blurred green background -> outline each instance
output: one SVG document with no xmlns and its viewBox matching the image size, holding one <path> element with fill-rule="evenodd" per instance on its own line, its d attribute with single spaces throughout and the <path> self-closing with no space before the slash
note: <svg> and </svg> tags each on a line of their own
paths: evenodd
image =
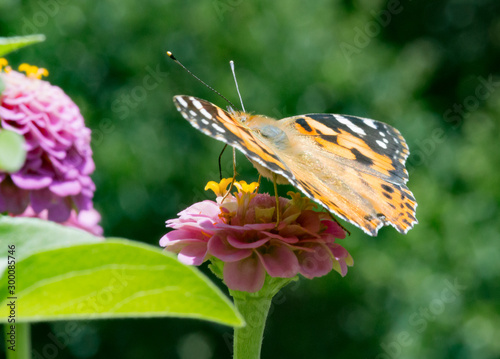
<svg viewBox="0 0 500 359">
<path fill-rule="evenodd" d="M 163 222 L 193 202 L 211 197 L 202 190 L 208 180 L 218 180 L 217 158 L 223 145 L 194 130 L 176 111 L 171 99 L 175 94 L 190 94 L 226 107 L 224 101 L 198 83 L 164 55 L 169 49 L 191 70 L 237 104 L 238 100 L 228 63 L 234 59 L 246 110 L 279 118 L 309 112 L 344 113 L 378 119 L 397 127 L 407 140 L 412 154 L 408 160 L 409 186 L 418 201 L 417 217 L 420 223 L 405 236 L 385 227 L 376 239 L 347 224 L 353 234 L 342 242 L 356 260 L 345 279 L 334 273 L 312 281 L 303 279 L 287 288 L 276 298 L 265 333 L 262 358 L 500 358 L 500 143 L 500 4 L 499 0 L 375 1 L 275 1 L 211 0 L 133 1 L 1 0 L 0 5 L 0 36 L 46 34 L 47 41 L 7 56 L 14 68 L 24 61 L 50 70 L 49 82 L 63 88 L 79 106 L 93 134 L 96 191 L 95 206 L 101 212 L 106 236 L 121 236 L 155 244 L 166 231 Z M 230 328 L 194 320 L 164 319 L 75 322 L 78 329 L 68 336 L 68 322 L 33 325 L 33 346 L 38 358 L 230 358 Z M 257 173 L 243 156 L 237 158 L 242 180 L 257 180 Z M 231 158 L 229 150 L 223 158 L 224 175 L 231 176 Z"/>
</svg>

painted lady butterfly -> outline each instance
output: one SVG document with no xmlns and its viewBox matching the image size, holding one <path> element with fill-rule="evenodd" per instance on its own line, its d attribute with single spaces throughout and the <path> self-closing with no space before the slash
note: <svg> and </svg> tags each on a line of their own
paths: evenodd
<svg viewBox="0 0 500 359">
<path fill-rule="evenodd" d="M 209 102 L 194 97 L 180 95 L 173 98 L 178 110 L 193 126 L 205 134 L 230 145 L 243 152 L 263 176 L 272 179 L 272 172 L 278 175 L 278 183 L 290 183 L 314 201 L 373 236 L 377 235 L 378 229 L 389 224 L 402 233 L 406 233 L 416 224 L 415 211 L 417 204 L 411 192 L 405 184 L 409 180 L 405 164 L 409 151 L 404 139 L 398 130 L 384 123 L 369 119 L 346 115 L 328 114 L 308 114 L 276 120 L 268 117 L 236 111 L 229 113 Z"/>
</svg>

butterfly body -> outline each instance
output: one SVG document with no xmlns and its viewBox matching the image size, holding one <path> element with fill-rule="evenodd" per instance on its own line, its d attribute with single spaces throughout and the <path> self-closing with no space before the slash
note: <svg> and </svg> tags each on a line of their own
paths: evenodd
<svg viewBox="0 0 500 359">
<path fill-rule="evenodd" d="M 280 151 L 284 151 L 290 153 L 295 152 L 292 144 L 286 132 L 280 128 L 277 120 L 265 116 L 257 115 L 253 115 L 246 113 L 238 112 L 232 114 L 235 119 L 239 121 L 242 125 L 246 125 L 248 130 L 252 133 L 256 139 L 270 147 L 276 148 Z M 250 157 L 246 156 L 262 176 L 272 180 L 274 172 L 265 167 Z M 276 178 L 277 184 L 289 184 L 289 180 L 278 173 Z"/>
<path fill-rule="evenodd" d="M 396 129 L 382 122 L 353 116 L 330 114 L 308 114 L 276 120 L 268 117 L 240 112 L 227 112 L 211 103 L 191 96 L 174 96 L 174 103 L 183 116 L 196 128 L 208 135 L 232 146 L 243 152 L 263 176 L 272 179 L 273 173 L 278 175 L 278 183 L 290 183 L 314 201 L 346 220 L 356 225 L 371 235 L 376 235 L 381 226 L 390 224 L 402 233 L 406 233 L 417 221 L 415 217 L 416 202 L 411 192 L 406 186 L 408 174 L 404 166 L 409 152 L 403 137 Z"/>
</svg>

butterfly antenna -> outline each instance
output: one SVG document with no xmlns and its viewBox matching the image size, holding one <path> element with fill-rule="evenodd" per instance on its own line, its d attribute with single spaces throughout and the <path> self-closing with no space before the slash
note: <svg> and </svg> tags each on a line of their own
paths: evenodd
<svg viewBox="0 0 500 359">
<path fill-rule="evenodd" d="M 229 103 L 232 108 L 235 108 L 234 104 L 230 101 L 224 96 L 212 87 L 207 84 L 189 70 L 179 61 L 178 61 L 172 53 L 173 52 L 167 51 L 167 55 L 175 62 L 179 65 L 187 72 L 197 80 L 209 89 L 218 95 L 222 98 L 227 102 Z"/>
<path fill-rule="evenodd" d="M 232 60 L 230 61 L 230 65 L 232 72 L 233 76 L 236 87 L 237 92 L 239 97 L 243 113 L 244 112 L 246 112 L 244 106 L 241 95 L 240 93 L 238 84 L 237 79 L 235 73 L 234 61 Z"/>
</svg>

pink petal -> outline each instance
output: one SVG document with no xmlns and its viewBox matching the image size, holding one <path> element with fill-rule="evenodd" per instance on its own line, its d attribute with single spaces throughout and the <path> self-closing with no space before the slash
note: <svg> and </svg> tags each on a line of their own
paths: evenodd
<svg viewBox="0 0 500 359">
<path fill-rule="evenodd" d="M 209 240 L 208 245 L 208 252 L 215 257 L 219 258 L 225 262 L 231 262 L 238 261 L 244 258 L 249 257 L 252 253 L 252 249 L 243 249 L 235 248 L 228 243 L 226 239 L 216 235 Z"/>
<path fill-rule="evenodd" d="M 195 265 L 197 266 L 203 263 L 207 254 L 207 243 L 198 243 L 192 244 L 185 247 L 181 250 L 178 256 L 179 261 L 185 264 L 191 265 Z"/>
<path fill-rule="evenodd" d="M 320 223 L 326 226 L 326 229 L 324 233 L 328 233 L 332 235 L 336 238 L 343 239 L 346 237 L 346 232 L 341 228 L 339 224 L 331 220 L 324 220 Z"/>
<path fill-rule="evenodd" d="M 284 278 L 290 278 L 296 276 L 299 270 L 299 263 L 296 255 L 291 249 L 284 245 L 278 245 L 272 245 L 267 249 L 265 253 L 258 253 L 262 262 L 264 267 L 270 276 Z"/>
<path fill-rule="evenodd" d="M 215 229 L 215 224 L 213 219 L 211 218 L 201 218 L 197 220 L 197 224 L 202 228 L 207 230 L 211 230 Z"/>
<path fill-rule="evenodd" d="M 81 193 L 77 195 L 72 197 L 74 202 L 76 206 L 79 210 L 91 210 L 93 207 L 92 199 L 93 195 L 93 190 L 87 190 L 84 188 Z"/>
<path fill-rule="evenodd" d="M 58 222 L 63 222 L 67 220 L 70 216 L 71 212 L 71 208 L 66 204 L 64 200 L 57 199 L 59 200 L 55 203 L 51 203 L 53 204 L 48 208 L 48 220 Z"/>
<path fill-rule="evenodd" d="M 251 224 L 239 225 L 231 224 L 219 223 L 215 226 L 220 229 L 229 229 L 235 231 L 242 231 L 240 232 L 252 230 L 259 231 L 264 230 L 271 229 L 275 227 L 275 223 L 267 223 Z"/>
<path fill-rule="evenodd" d="M 174 230 L 169 232 L 163 236 L 160 240 L 160 246 L 166 246 L 173 242 L 180 241 L 203 241 L 207 242 L 209 238 L 199 231 L 180 229 L 177 230 Z"/>
<path fill-rule="evenodd" d="M 296 243 L 300 240 L 295 236 L 287 237 L 282 236 L 278 234 L 272 233 L 273 232 L 262 231 L 262 233 L 269 237 L 274 239 L 278 239 L 286 243 Z"/>
<path fill-rule="evenodd" d="M 236 237 L 231 235 L 227 235 L 227 243 L 235 248 L 242 249 L 253 248 L 251 249 L 257 248 L 269 241 L 269 238 L 256 239 L 255 241 L 250 241 L 246 242 Z"/>
<path fill-rule="evenodd" d="M 300 225 L 311 233 L 315 233 L 319 232 L 320 228 L 320 220 L 318 212 L 315 212 L 311 210 L 304 210 L 306 211 L 302 211 L 301 215 L 297 218 L 296 222 L 300 224 Z"/>
<path fill-rule="evenodd" d="M 75 221 L 71 224 L 69 224 L 83 229 L 97 236 L 102 236 L 104 230 L 97 224 L 101 221 L 101 216 L 98 211 L 92 208 L 91 210 L 83 210 L 79 212 L 77 216 Z"/>
<path fill-rule="evenodd" d="M 20 172 L 11 175 L 12 181 L 19 187 L 25 189 L 29 189 L 33 190 L 45 188 L 52 183 L 52 179 L 49 176 L 33 174 L 28 174 Z"/>
<path fill-rule="evenodd" d="M 56 181 L 52 183 L 49 187 L 50 191 L 55 194 L 59 196 L 64 197 L 78 194 L 81 190 L 81 186 L 79 182 L 76 180 L 72 181 Z"/>
<path fill-rule="evenodd" d="M 223 272 L 224 282 L 230 289 L 251 292 L 256 292 L 260 290 L 265 282 L 266 272 L 260 261 L 255 255 L 242 260 L 234 262 L 225 263 Z"/>
<path fill-rule="evenodd" d="M 198 214 L 202 214 L 204 217 L 217 218 L 220 212 L 219 206 L 213 201 L 206 200 L 204 201 L 196 203 L 186 209 L 182 211 L 177 215 L 182 216 L 186 216 Z"/>
<path fill-rule="evenodd" d="M 309 236 L 319 238 L 319 234 L 311 232 L 298 224 L 292 224 L 286 226 L 282 228 L 280 228 L 279 234 L 285 237 L 291 237 L 295 236 L 298 237 L 306 235 Z"/>
<path fill-rule="evenodd" d="M 29 192 L 17 187 L 8 179 L 0 183 L 0 213 L 4 212 L 8 212 L 12 214 L 17 215 L 22 214 L 25 210 L 29 203 Z"/>
<path fill-rule="evenodd" d="M 31 206 L 36 213 L 39 213 L 50 206 L 53 196 L 49 190 L 47 189 L 40 189 L 42 190 L 31 191 L 30 194 Z"/>
<path fill-rule="evenodd" d="M 192 244 L 204 243 L 205 246 L 208 243 L 204 242 L 200 241 L 200 240 L 191 239 L 189 240 L 180 240 L 169 242 L 165 245 L 165 250 L 170 251 L 168 252 L 178 253 L 185 247 Z"/>
<path fill-rule="evenodd" d="M 335 243 L 333 244 L 328 243 L 327 245 L 335 258 L 338 259 L 342 258 L 346 258 L 350 256 L 350 255 L 346 249 L 340 245 Z"/>
<path fill-rule="evenodd" d="M 263 230 L 270 229 L 274 228 L 276 225 L 273 221 L 272 223 L 263 223 L 249 224 L 245 224 L 244 227 L 247 230 L 254 230 L 259 231 Z"/>
<path fill-rule="evenodd" d="M 303 251 L 297 255 L 300 265 L 300 273 L 307 278 L 311 279 L 317 277 L 325 275 L 332 270 L 333 262 L 332 256 L 329 248 L 323 245 L 313 245 L 308 247 L 315 250 L 312 252 L 307 252 Z"/>
</svg>

